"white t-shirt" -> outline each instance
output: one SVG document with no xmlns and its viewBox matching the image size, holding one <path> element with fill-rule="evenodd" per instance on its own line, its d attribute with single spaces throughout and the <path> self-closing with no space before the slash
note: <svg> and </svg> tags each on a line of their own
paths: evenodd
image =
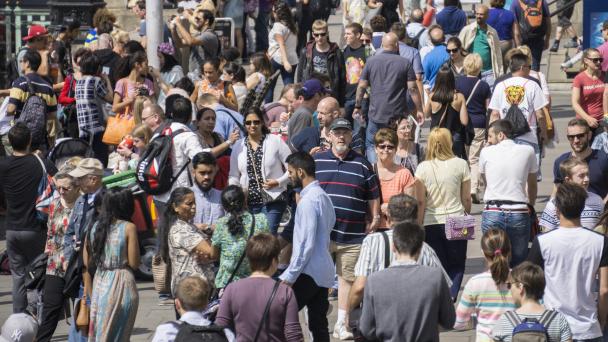
<svg viewBox="0 0 608 342">
<path fill-rule="evenodd" d="M 599 268 L 608 266 L 607 240 L 605 236 L 593 231 L 581 227 L 577 228 L 559 228 L 537 236 L 533 243 L 528 256 L 528 260 L 544 268 L 546 284 L 543 300 L 546 308 L 556 310 L 565 315 L 575 340 L 592 339 L 603 336 L 598 319 L 598 309 L 594 289 Z"/>
<path fill-rule="evenodd" d="M 592 230 L 595 229 L 599 221 L 600 216 L 603 211 L 604 203 L 601 197 L 594 193 L 588 192 L 588 196 L 585 202 L 585 206 L 581 215 L 581 225 L 585 228 Z M 547 231 L 555 229 L 559 226 L 559 218 L 556 209 L 553 197 L 552 199 L 548 201 L 539 221 L 540 226 L 545 228 Z"/>
<path fill-rule="evenodd" d="M 504 119 L 511 105 L 516 103 L 527 120 L 530 127 L 531 131 L 517 138 L 536 144 L 538 144 L 538 139 L 536 135 L 537 121 L 535 111 L 539 110 L 549 104 L 540 86 L 534 81 L 521 77 L 511 77 L 501 82 L 496 85 L 490 103 L 489 108 L 499 112 L 501 119 Z"/>
<path fill-rule="evenodd" d="M 292 66 L 298 64 L 297 47 L 297 35 L 290 31 L 288 27 L 283 24 L 279 22 L 275 22 L 269 34 L 269 45 L 268 52 L 272 60 L 280 64 L 282 64 L 280 48 L 278 43 L 275 39 L 275 34 L 280 34 L 283 38 L 285 42 L 285 46 L 287 54 L 287 58 L 289 62 Z"/>
<path fill-rule="evenodd" d="M 538 166 L 533 148 L 528 145 L 515 144 L 513 140 L 507 139 L 495 145 L 487 146 L 481 150 L 479 161 L 479 172 L 485 174 L 487 184 L 484 197 L 484 201 L 497 200 L 528 203 L 528 198 L 526 190 L 528 175 L 538 171 Z"/>
</svg>

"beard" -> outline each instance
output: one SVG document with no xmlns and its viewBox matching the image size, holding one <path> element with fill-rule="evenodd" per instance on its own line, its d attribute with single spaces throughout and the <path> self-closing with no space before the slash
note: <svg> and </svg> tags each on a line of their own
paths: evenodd
<svg viewBox="0 0 608 342">
<path fill-rule="evenodd" d="M 204 185 L 196 181 L 195 182 L 196 184 L 200 190 L 204 192 L 208 192 L 212 187 L 212 182 L 209 182 L 209 185 Z"/>
<path fill-rule="evenodd" d="M 335 145 L 334 148 L 337 153 L 341 154 L 347 151 L 348 150 L 348 146 L 346 145 Z"/>
<path fill-rule="evenodd" d="M 291 182 L 293 187 L 296 188 L 302 188 L 303 184 L 302 185 L 302 180 L 298 177 L 296 175 L 295 179 L 292 179 Z"/>
</svg>

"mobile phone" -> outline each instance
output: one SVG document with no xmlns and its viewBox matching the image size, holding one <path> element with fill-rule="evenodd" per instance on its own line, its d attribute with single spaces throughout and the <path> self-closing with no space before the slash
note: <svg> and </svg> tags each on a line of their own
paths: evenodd
<svg viewBox="0 0 608 342">
<path fill-rule="evenodd" d="M 102 69 L 102 74 L 109 75 L 110 71 L 110 68 L 107 66 L 103 66 Z"/>
</svg>

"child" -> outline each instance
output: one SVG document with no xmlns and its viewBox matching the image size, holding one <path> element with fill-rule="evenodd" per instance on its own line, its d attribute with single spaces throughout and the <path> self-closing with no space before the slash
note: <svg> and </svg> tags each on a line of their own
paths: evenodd
<svg viewBox="0 0 608 342">
<path fill-rule="evenodd" d="M 237 99 L 238 108 L 242 108 L 244 101 L 247 96 L 248 92 L 248 88 L 245 84 L 245 77 L 246 73 L 243 67 L 233 62 L 229 62 L 224 68 L 222 77 L 224 81 L 228 81 L 231 82 L 233 88 Z"/>
</svg>

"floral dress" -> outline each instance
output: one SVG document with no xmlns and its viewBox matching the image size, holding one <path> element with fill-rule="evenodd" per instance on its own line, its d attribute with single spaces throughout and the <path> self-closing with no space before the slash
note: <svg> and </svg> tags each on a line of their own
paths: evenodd
<svg viewBox="0 0 608 342">
<path fill-rule="evenodd" d="M 59 197 L 51 201 L 49 208 L 49 216 L 47 224 L 47 240 L 44 252 L 48 254 L 48 261 L 46 270 L 46 274 L 63 278 L 65 274 L 65 269 L 62 267 L 65 260 L 64 255 L 63 244 L 65 232 L 67 229 L 70 216 L 73 208 L 68 208 L 62 205 L 60 198 Z"/>
<path fill-rule="evenodd" d="M 243 216 L 243 225 L 244 229 L 238 235 L 233 235 L 229 232 L 227 223 L 230 216 L 224 216 L 217 221 L 215 230 L 211 241 L 213 246 L 220 249 L 220 263 L 218 272 L 215 281 L 216 288 L 220 289 L 225 287 L 239 260 L 245 251 L 246 245 L 250 232 L 252 221 L 252 213 L 245 213 Z M 255 222 L 254 235 L 263 232 L 269 233 L 270 229 L 265 214 L 255 214 Z M 251 273 L 249 264 L 247 258 L 245 258 L 236 273 L 232 281 L 248 277 Z"/>
</svg>

